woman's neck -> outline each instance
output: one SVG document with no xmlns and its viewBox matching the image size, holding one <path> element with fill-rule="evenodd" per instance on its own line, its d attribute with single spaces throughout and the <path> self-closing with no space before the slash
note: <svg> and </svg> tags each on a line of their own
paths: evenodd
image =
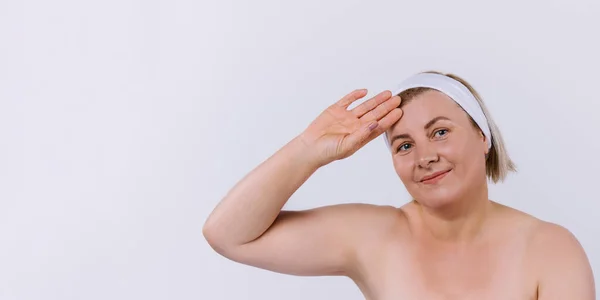
<svg viewBox="0 0 600 300">
<path fill-rule="evenodd" d="M 488 218 L 493 208 L 493 203 L 488 198 L 487 184 L 483 187 L 467 195 L 461 200 L 439 207 L 433 208 L 420 204 L 415 200 L 419 214 L 424 233 L 428 234 L 435 240 L 452 243 L 456 242 L 460 243 L 472 241 L 478 237 L 482 233 L 485 222 Z"/>
</svg>

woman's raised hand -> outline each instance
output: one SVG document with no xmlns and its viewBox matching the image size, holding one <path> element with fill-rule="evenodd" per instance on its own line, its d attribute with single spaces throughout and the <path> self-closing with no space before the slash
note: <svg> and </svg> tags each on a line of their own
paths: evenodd
<svg viewBox="0 0 600 300">
<path fill-rule="evenodd" d="M 350 110 L 347 108 L 354 102 L 364 97 L 367 93 L 367 89 L 360 89 L 350 93 L 326 109 L 303 131 L 299 137 L 320 165 L 325 165 L 333 161 L 343 159 L 350 156 L 362 147 L 388 129 L 400 119 L 403 113 L 399 107 L 401 100 L 399 96 L 392 97 L 391 91 L 384 91 L 370 99 Z"/>
</svg>

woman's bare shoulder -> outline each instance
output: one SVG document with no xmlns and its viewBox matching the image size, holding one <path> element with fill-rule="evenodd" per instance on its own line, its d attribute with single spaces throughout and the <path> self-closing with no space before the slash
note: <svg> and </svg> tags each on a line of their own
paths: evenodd
<svg viewBox="0 0 600 300">
<path fill-rule="evenodd" d="M 537 230 L 537 227 L 541 225 L 543 221 L 532 215 L 528 213 L 497 202 L 493 202 L 498 222 L 503 228 L 508 229 L 518 230 L 522 234 L 530 234 Z"/>
<path fill-rule="evenodd" d="M 570 231 L 564 227 L 555 223 L 540 219 L 526 212 L 498 203 L 494 203 L 497 209 L 500 221 L 506 226 L 512 227 L 527 235 L 531 242 L 540 242 L 544 240 L 564 237 L 572 235 Z"/>
<path fill-rule="evenodd" d="M 573 232 L 564 226 L 548 221 L 543 220 L 524 214 L 523 218 L 529 220 L 529 225 L 524 232 L 527 239 L 527 254 L 528 260 L 536 274 L 538 285 L 539 299 L 594 299 L 594 278 L 588 258 L 581 244 Z"/>
<path fill-rule="evenodd" d="M 540 270 L 545 270 L 544 276 L 560 276 L 561 272 L 569 268 L 577 269 L 583 277 L 589 279 L 589 264 L 587 257 L 581 244 L 573 232 L 562 225 L 553 222 L 540 219 L 521 211 L 504 206 L 507 223 L 514 223 L 527 240 L 528 246 L 528 252 L 532 260 L 537 263 Z"/>
</svg>

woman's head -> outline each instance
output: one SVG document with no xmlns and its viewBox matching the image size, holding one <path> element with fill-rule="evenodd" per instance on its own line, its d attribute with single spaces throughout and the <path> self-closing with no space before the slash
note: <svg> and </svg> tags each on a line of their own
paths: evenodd
<svg viewBox="0 0 600 300">
<path fill-rule="evenodd" d="M 446 77 L 447 81 L 457 86 L 466 87 L 465 91 L 474 97 L 468 112 L 476 116 L 477 121 L 449 96 L 433 88 L 427 87 L 419 87 L 409 88 L 399 93 L 402 99 L 401 107 L 404 112 L 403 117 L 385 133 L 390 145 L 395 169 L 411 195 L 416 199 L 437 206 L 463 197 L 487 183 L 486 176 L 494 182 L 502 181 L 515 167 L 508 155 L 500 133 L 479 95 L 469 83 L 455 75 L 436 72 L 424 72 Z M 441 176 L 429 180 L 427 179 L 443 172 Z M 477 123 L 482 125 L 483 131 Z"/>
</svg>

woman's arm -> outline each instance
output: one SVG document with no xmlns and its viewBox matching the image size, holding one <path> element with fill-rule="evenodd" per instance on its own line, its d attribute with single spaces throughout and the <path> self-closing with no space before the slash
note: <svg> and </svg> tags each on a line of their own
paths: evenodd
<svg viewBox="0 0 600 300">
<path fill-rule="evenodd" d="M 291 196 L 319 167 L 318 163 L 308 156 L 306 147 L 297 137 L 284 146 L 272 156 L 257 167 L 236 184 L 216 207 L 207 220 L 204 226 L 203 231 L 208 241 L 220 252 L 231 250 L 226 248 L 248 244 L 262 235 L 273 223 L 284 205 Z"/>
<path fill-rule="evenodd" d="M 399 97 L 392 97 L 389 91 L 380 94 L 351 110 L 346 109 L 351 103 L 365 96 L 366 91 L 358 90 L 349 94 L 323 112 L 303 133 L 291 141 L 237 183 L 217 206 L 206 221 L 203 232 L 210 245 L 219 253 L 232 260 L 249 265 L 284 273 L 303 275 L 323 275 L 342 274 L 347 271 L 356 241 L 360 237 L 361 218 L 369 206 L 363 205 L 340 205 L 295 212 L 280 210 L 291 196 L 317 169 L 333 161 L 347 157 L 386 130 L 401 117 L 401 111 L 397 108 L 400 102 Z"/>
</svg>

